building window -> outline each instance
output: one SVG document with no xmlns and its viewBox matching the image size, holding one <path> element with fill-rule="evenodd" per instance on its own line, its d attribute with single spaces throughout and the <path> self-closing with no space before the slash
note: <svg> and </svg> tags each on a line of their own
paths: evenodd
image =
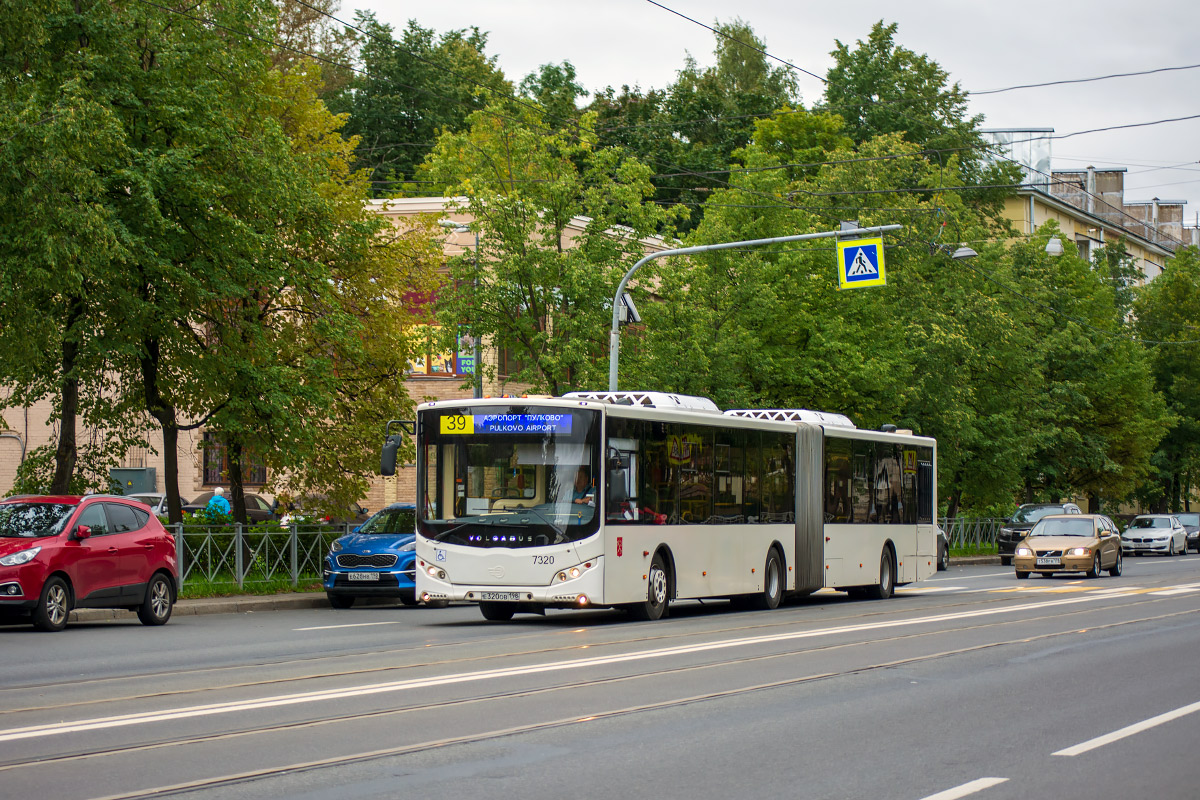
<svg viewBox="0 0 1200 800">
<path fill-rule="evenodd" d="M 205 484 L 228 484 L 230 480 L 230 467 L 228 455 L 228 448 L 220 433 L 206 431 L 203 438 L 203 478 Z M 261 486 L 265 484 L 267 477 L 265 464 L 261 458 L 243 451 L 242 461 L 243 485 Z"/>
<path fill-rule="evenodd" d="M 460 331 L 456 347 L 451 350 L 446 350 L 441 340 L 441 326 L 421 325 L 412 329 L 414 355 L 408 362 L 408 372 L 415 376 L 455 376 L 470 375 L 474 373 L 473 342 L 465 330 Z"/>
</svg>

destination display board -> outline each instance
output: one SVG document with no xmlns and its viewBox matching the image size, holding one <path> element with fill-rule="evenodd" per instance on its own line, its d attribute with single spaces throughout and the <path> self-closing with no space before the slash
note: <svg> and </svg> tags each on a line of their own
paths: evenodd
<svg viewBox="0 0 1200 800">
<path fill-rule="evenodd" d="M 572 430 L 572 415 L 568 413 L 543 413 L 541 414 L 469 414 L 445 415 L 440 418 L 439 433 L 454 435 L 483 434 L 558 434 L 569 435 Z"/>
</svg>

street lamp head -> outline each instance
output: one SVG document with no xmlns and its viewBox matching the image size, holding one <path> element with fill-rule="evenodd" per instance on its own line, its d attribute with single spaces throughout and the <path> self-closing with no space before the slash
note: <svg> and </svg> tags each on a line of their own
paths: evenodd
<svg viewBox="0 0 1200 800">
<path fill-rule="evenodd" d="M 448 219 L 439 219 L 437 223 L 440 226 L 456 233 L 461 233 L 468 232 L 470 229 L 468 224 Z"/>
<path fill-rule="evenodd" d="M 951 254 L 951 258 L 959 261 L 977 257 L 978 253 L 970 247 L 963 245 L 958 248 Z"/>
<path fill-rule="evenodd" d="M 1047 255 L 1054 257 L 1061 256 L 1064 252 L 1062 241 L 1058 236 L 1052 236 L 1049 240 L 1045 248 Z"/>
</svg>

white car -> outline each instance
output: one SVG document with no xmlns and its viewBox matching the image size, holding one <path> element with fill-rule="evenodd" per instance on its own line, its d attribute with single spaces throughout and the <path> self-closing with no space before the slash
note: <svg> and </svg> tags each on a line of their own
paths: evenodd
<svg viewBox="0 0 1200 800">
<path fill-rule="evenodd" d="M 1132 555 L 1140 555 L 1146 553 L 1158 553 L 1170 556 L 1187 553 L 1186 532 L 1183 525 L 1176 516 L 1165 514 L 1149 514 L 1136 516 L 1121 536 L 1121 546 L 1123 554 Z"/>
</svg>

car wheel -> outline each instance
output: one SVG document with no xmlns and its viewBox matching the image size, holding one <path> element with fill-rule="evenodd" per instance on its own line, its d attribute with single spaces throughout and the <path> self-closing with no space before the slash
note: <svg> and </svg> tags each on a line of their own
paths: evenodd
<svg viewBox="0 0 1200 800">
<path fill-rule="evenodd" d="M 939 550 L 939 557 L 937 567 L 938 571 L 944 571 L 948 570 L 949 564 L 948 546 L 941 546 Z"/>
<path fill-rule="evenodd" d="M 150 626 L 157 626 L 165 624 L 171 617 L 174 599 L 170 583 L 162 573 L 156 573 L 151 579 L 142 603 L 137 610 L 138 618 L 143 625 Z"/>
<path fill-rule="evenodd" d="M 1109 575 L 1112 577 L 1119 577 L 1123 571 L 1123 558 L 1122 554 L 1119 550 L 1116 554 L 1116 559 L 1114 565 L 1109 570 Z"/>
<path fill-rule="evenodd" d="M 1031 573 L 1024 571 L 1016 571 L 1016 579 L 1028 579 Z"/>
<path fill-rule="evenodd" d="M 1013 560 L 1012 556 L 1004 556 L 1000 556 L 1001 566 L 1010 566 Z"/>
<path fill-rule="evenodd" d="M 348 609 L 353 606 L 356 598 L 352 595 L 332 594 L 327 593 L 327 597 L 330 604 L 334 609 Z"/>
<path fill-rule="evenodd" d="M 504 621 L 511 620 L 515 613 L 515 609 L 511 603 L 481 602 L 479 606 L 482 615 L 486 620 L 493 621 Z"/>
<path fill-rule="evenodd" d="M 1101 558 L 1100 553 L 1096 552 L 1092 566 L 1092 568 L 1085 574 L 1089 578 L 1094 578 L 1098 577 L 1101 571 Z"/>
<path fill-rule="evenodd" d="M 762 593 L 754 596 L 754 606 L 761 610 L 772 610 L 778 608 L 783 597 L 784 585 L 782 562 L 776 549 L 772 546 L 767 555 L 764 567 L 764 588 Z"/>
<path fill-rule="evenodd" d="M 669 583 L 664 563 L 661 555 L 656 553 L 652 559 L 647 577 L 647 597 L 645 601 L 634 604 L 629 608 L 631 615 L 636 619 L 644 621 L 654 621 L 666 616 L 669 603 Z"/>
<path fill-rule="evenodd" d="M 65 628 L 70 611 L 70 594 L 66 584 L 61 578 L 54 576 L 45 581 L 37 606 L 33 609 L 32 620 L 34 627 L 41 631 L 52 632 L 60 631 Z"/>
<path fill-rule="evenodd" d="M 882 553 L 880 562 L 879 583 L 866 589 L 866 594 L 873 599 L 887 599 L 892 596 L 894 589 L 895 575 L 890 550 L 885 547 Z"/>
<path fill-rule="evenodd" d="M 415 606 L 419 603 L 414 592 L 405 593 L 401 594 L 399 599 L 404 606 Z"/>
</svg>

